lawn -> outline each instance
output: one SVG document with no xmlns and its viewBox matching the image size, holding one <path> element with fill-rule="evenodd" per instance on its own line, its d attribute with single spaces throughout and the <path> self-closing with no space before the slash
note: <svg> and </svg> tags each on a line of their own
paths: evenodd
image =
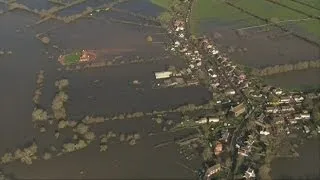
<svg viewBox="0 0 320 180">
<path fill-rule="evenodd" d="M 150 2 L 161 7 L 166 8 L 164 9 L 169 9 L 170 4 L 172 0 L 150 0 Z"/>
<path fill-rule="evenodd" d="M 79 52 L 74 52 L 65 56 L 64 62 L 66 65 L 70 65 L 78 63 L 80 59 L 81 53 Z"/>
</svg>

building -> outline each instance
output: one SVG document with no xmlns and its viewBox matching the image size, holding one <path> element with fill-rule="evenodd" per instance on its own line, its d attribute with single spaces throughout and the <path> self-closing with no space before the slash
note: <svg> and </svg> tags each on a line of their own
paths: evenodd
<svg viewBox="0 0 320 180">
<path fill-rule="evenodd" d="M 306 119 L 307 120 L 311 119 L 311 117 L 310 113 L 301 113 L 300 115 L 302 119 Z"/>
<path fill-rule="evenodd" d="M 210 180 L 211 180 L 211 177 L 215 174 L 221 170 L 221 165 L 219 164 L 217 164 L 213 166 L 209 168 L 208 168 L 205 174 L 205 178 L 203 179 Z"/>
<path fill-rule="evenodd" d="M 304 99 L 305 98 L 299 95 L 294 95 L 293 98 L 297 103 L 299 103 L 303 101 Z"/>
<path fill-rule="evenodd" d="M 236 94 L 235 90 L 231 89 L 227 90 L 225 92 L 226 95 L 235 95 Z"/>
<path fill-rule="evenodd" d="M 248 168 L 245 173 L 243 177 L 247 179 L 254 178 L 256 177 L 254 170 L 250 168 Z"/>
<path fill-rule="evenodd" d="M 295 109 L 293 107 L 289 106 L 281 106 L 281 111 L 284 112 L 295 111 Z"/>
<path fill-rule="evenodd" d="M 223 147 L 222 143 L 218 142 L 217 143 L 214 150 L 214 153 L 217 157 L 220 153 L 221 155 L 222 149 L 223 151 Z"/>
<path fill-rule="evenodd" d="M 200 124 L 204 124 L 208 122 L 208 119 L 205 117 L 201 118 L 199 120 L 195 121 L 195 123 Z"/>
<path fill-rule="evenodd" d="M 170 78 L 171 77 L 173 73 L 169 71 L 164 71 L 162 72 L 155 72 L 155 78 L 157 79 L 161 79 Z"/>
<path fill-rule="evenodd" d="M 280 102 L 283 103 L 289 103 L 291 101 L 291 97 L 289 96 L 284 96 L 280 98 Z"/>
<path fill-rule="evenodd" d="M 246 108 L 244 104 L 242 103 L 236 106 L 231 108 L 231 112 L 233 112 L 235 117 L 237 117 L 244 113 L 246 110 Z"/>
<path fill-rule="evenodd" d="M 219 118 L 211 117 L 203 117 L 199 119 L 200 120 L 194 121 L 198 124 L 202 124 L 215 122 L 219 122 Z"/>
<path fill-rule="evenodd" d="M 212 117 L 208 117 L 208 121 L 209 123 L 214 122 L 219 122 L 219 118 Z"/>
<path fill-rule="evenodd" d="M 266 107 L 266 110 L 264 110 L 268 113 L 277 113 L 279 111 L 278 107 L 273 106 L 270 106 Z"/>
</svg>

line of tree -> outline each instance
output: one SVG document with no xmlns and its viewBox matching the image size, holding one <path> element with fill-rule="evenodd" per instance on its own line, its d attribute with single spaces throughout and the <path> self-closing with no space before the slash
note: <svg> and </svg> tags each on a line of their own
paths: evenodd
<svg viewBox="0 0 320 180">
<path fill-rule="evenodd" d="M 296 71 L 309 69 L 316 68 L 320 68 L 320 60 L 315 60 L 311 61 L 304 61 L 293 64 L 287 64 L 271 66 L 260 69 L 253 69 L 252 71 L 254 75 L 265 76 L 267 76 L 282 73 L 293 71 Z"/>
</svg>

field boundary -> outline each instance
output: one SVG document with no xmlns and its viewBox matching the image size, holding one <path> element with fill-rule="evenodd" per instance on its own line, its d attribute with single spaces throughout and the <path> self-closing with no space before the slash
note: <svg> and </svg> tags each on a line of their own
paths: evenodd
<svg viewBox="0 0 320 180">
<path fill-rule="evenodd" d="M 320 44 L 317 42 L 309 39 L 294 32 L 276 23 L 270 22 L 271 21 L 267 19 L 259 16 L 253 13 L 238 6 L 230 2 L 226 1 L 225 2 L 226 4 L 243 12 L 249 15 L 267 23 L 270 23 L 274 26 L 285 32 L 289 33 L 295 37 L 308 43 L 319 48 L 320 48 Z"/>
</svg>

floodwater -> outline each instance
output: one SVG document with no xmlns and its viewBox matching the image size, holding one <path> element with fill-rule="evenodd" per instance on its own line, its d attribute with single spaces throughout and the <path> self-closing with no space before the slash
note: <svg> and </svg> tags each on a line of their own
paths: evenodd
<svg viewBox="0 0 320 180">
<path fill-rule="evenodd" d="M 275 159 L 272 163 L 272 169 L 271 174 L 273 179 L 277 180 L 284 179 L 311 179 L 319 179 L 320 175 L 320 168 L 319 170 L 320 164 L 320 139 L 318 138 L 319 139 L 306 140 L 303 145 L 302 144 L 298 150 L 299 155 L 300 153 L 300 158 L 281 158 Z"/>
<path fill-rule="evenodd" d="M 33 14 L 17 11 L 4 13 L 0 15 L 0 49 L 6 52 L 12 50 L 12 54 L 0 55 L 0 79 L 2 83 L 0 90 L 0 120 L 0 154 L 21 146 L 35 138 L 38 143 L 41 153 L 52 144 L 59 148 L 69 133 L 63 131 L 61 140 L 55 140 L 53 127 L 47 127 L 48 131 L 44 134 L 39 134 L 38 130 L 33 128 L 31 120 L 31 113 L 34 107 L 32 101 L 33 93 L 36 87 L 36 73 L 43 69 L 45 73 L 45 83 L 41 100 L 41 106 L 49 109 L 56 90 L 53 82 L 63 77 L 68 78 L 70 82 L 69 94 L 70 100 L 67 105 L 70 117 L 80 120 L 84 115 L 108 115 L 138 111 L 147 112 L 154 110 L 163 110 L 173 108 L 186 103 L 200 104 L 210 99 L 210 94 L 203 87 L 195 87 L 171 89 L 159 89 L 155 90 L 151 88 L 154 77 L 153 72 L 163 70 L 171 63 L 180 67 L 184 65 L 183 60 L 175 57 L 164 58 L 166 55 L 161 44 L 148 44 L 145 39 L 147 35 L 153 36 L 154 41 L 165 41 L 162 30 L 158 28 L 144 28 L 134 25 L 127 25 L 86 18 L 67 25 L 51 20 L 37 26 L 27 27 L 37 22 L 39 18 Z M 173 139 L 171 134 L 148 137 L 147 134 L 151 131 L 161 131 L 162 127 L 158 127 L 149 119 L 141 120 L 127 120 L 106 122 L 97 128 L 99 133 L 111 130 L 118 132 L 141 132 L 143 139 L 134 147 L 124 144 L 112 144 L 109 151 L 105 153 L 99 153 L 98 142 L 81 151 L 54 158 L 48 161 L 38 160 L 31 166 L 15 163 L 2 167 L 6 173 L 12 173 L 19 178 L 35 179 L 108 178 L 134 178 L 138 179 L 157 178 L 163 179 L 171 178 L 194 179 L 194 173 L 178 164 L 187 164 L 196 168 L 200 163 L 199 158 L 193 161 L 185 162 L 179 154 L 175 145 L 171 145 L 160 149 L 153 149 L 154 145 L 160 142 Z M 60 66 L 55 60 L 60 52 L 51 46 L 55 45 L 67 51 L 74 49 L 131 48 L 136 49 L 135 54 L 143 58 L 160 57 L 157 62 L 96 69 L 82 72 L 72 72 L 56 71 Z M 146 8 L 153 6 L 139 0 L 137 4 L 131 2 L 117 8 L 132 9 L 146 15 L 155 13 Z M 34 36 L 38 33 L 44 33 L 52 39 L 49 45 L 44 45 Z M 34 8 L 44 9 L 49 7 L 47 3 L 36 4 L 26 0 L 21 1 Z M 129 83 L 136 79 L 142 82 L 138 90 Z M 106 13 L 96 18 L 102 18 L 109 15 Z M 81 177 L 79 173 L 81 169 L 85 172 Z M 123 56 L 132 59 L 132 54 Z M 139 7 L 143 3 L 145 8 Z M 113 12 L 112 16 L 117 16 Z M 93 82 L 99 80 L 97 84 Z"/>
<path fill-rule="evenodd" d="M 264 77 L 265 82 L 272 85 L 280 87 L 289 89 L 306 90 L 311 90 L 320 87 L 320 70 L 318 69 L 308 69 L 310 70 L 306 70 L 290 72 Z"/>
</svg>

